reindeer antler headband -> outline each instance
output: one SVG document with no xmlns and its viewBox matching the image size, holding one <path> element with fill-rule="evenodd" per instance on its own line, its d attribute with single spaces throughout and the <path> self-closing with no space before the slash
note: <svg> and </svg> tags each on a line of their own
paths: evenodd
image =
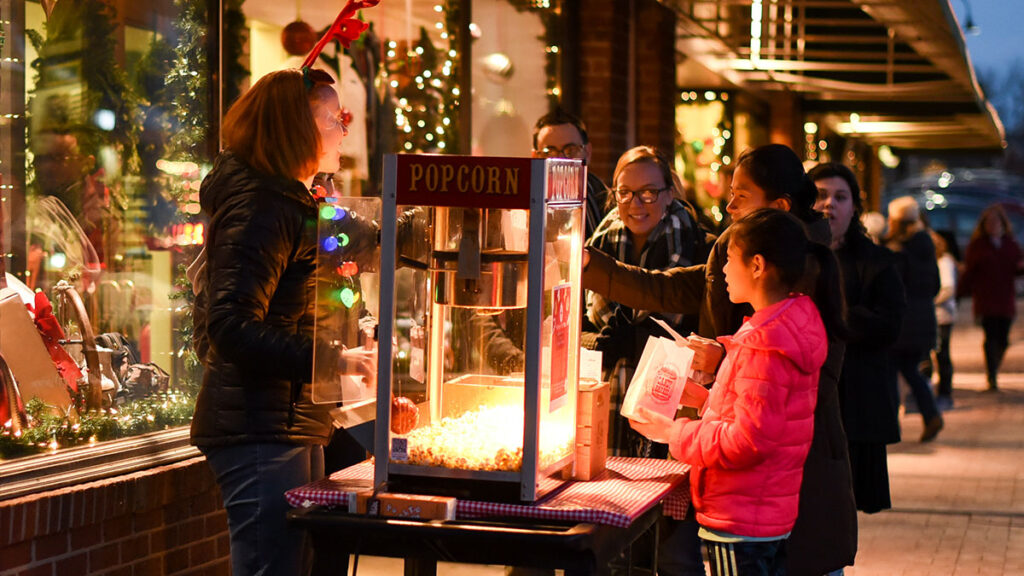
<svg viewBox="0 0 1024 576">
<path fill-rule="evenodd" d="M 334 82 L 329 75 L 321 71 L 316 71 L 311 68 L 328 42 L 332 40 L 338 40 L 346 49 L 368 28 L 368 24 L 352 17 L 359 10 L 376 6 L 381 0 L 349 0 L 343 8 L 331 26 L 315 45 L 303 63 L 301 69 L 304 83 L 307 90 L 311 90 L 314 84 L 321 82 L 329 84 Z M 348 127 L 352 120 L 352 113 L 346 108 L 342 108 L 342 128 L 347 136 Z"/>
<path fill-rule="evenodd" d="M 373 7 L 379 4 L 380 0 L 349 0 L 343 8 L 332 25 L 316 44 L 303 63 L 302 68 L 308 68 L 314 63 L 327 43 L 333 40 L 338 40 L 346 49 L 368 28 L 368 24 L 353 17 L 355 13 L 362 9 Z"/>
</svg>

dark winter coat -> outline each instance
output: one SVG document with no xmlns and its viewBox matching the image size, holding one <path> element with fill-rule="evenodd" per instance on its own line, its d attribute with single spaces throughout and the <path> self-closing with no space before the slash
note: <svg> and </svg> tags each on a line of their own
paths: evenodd
<svg viewBox="0 0 1024 576">
<path fill-rule="evenodd" d="M 604 218 L 607 212 L 608 188 L 599 177 L 588 171 L 587 175 L 586 184 L 585 227 L 585 240 L 589 239 Z"/>
<path fill-rule="evenodd" d="M 258 442 L 280 442 L 300 444 L 326 444 L 332 429 L 327 408 L 311 403 L 315 280 L 317 207 L 315 199 L 301 182 L 259 174 L 225 151 L 204 180 L 200 192 L 201 207 L 211 221 L 207 249 L 207 285 L 195 304 L 195 331 L 206 338 L 209 347 L 204 356 L 205 371 L 191 430 L 193 444 L 205 446 Z"/>
<path fill-rule="evenodd" d="M 898 256 L 897 265 L 905 290 L 907 305 L 900 334 L 892 349 L 898 352 L 926 352 L 935 346 L 937 335 L 937 324 L 934 303 L 934 299 L 940 288 L 940 280 L 934 244 L 927 230 L 921 229 L 902 242 L 890 242 L 889 246 Z"/>
<path fill-rule="evenodd" d="M 965 272 L 961 280 L 961 293 L 973 295 L 973 309 L 976 318 L 987 317 L 1013 318 L 1016 312 L 1015 297 L 1015 276 L 1019 274 L 1018 267 L 1022 256 L 1020 248 L 1010 234 L 1004 234 L 997 249 L 989 236 L 983 235 L 972 239 L 966 250 L 964 266 Z"/>
<path fill-rule="evenodd" d="M 906 302 L 903 285 L 896 267 L 896 257 L 891 251 L 875 244 L 863 234 L 850 234 L 844 247 L 836 251 L 842 267 L 848 318 L 849 336 L 839 386 L 846 435 L 851 442 L 894 443 L 900 440 L 898 413 L 899 400 L 895 371 L 890 368 L 888 351 L 900 334 Z"/>
<path fill-rule="evenodd" d="M 827 358 L 821 370 L 814 419 L 814 434 L 805 464 L 797 522 L 787 543 L 789 574 L 817 576 L 853 563 L 857 545 L 857 520 L 847 442 L 843 429 L 839 403 L 838 382 L 844 355 L 844 343 L 830 338 Z M 728 228 L 715 243 L 706 265 L 681 268 L 666 271 L 648 270 L 616 262 L 614 258 L 595 250 L 590 250 L 590 261 L 583 274 L 583 287 L 603 294 L 609 299 L 630 307 L 687 314 L 700 313 L 700 335 L 711 338 L 733 334 L 752 311 L 748 304 L 736 305 L 729 301 L 723 272 L 728 244 Z M 808 234 L 814 241 L 828 245 L 830 240 L 827 222 L 820 220 L 808 225 Z"/>
<path fill-rule="evenodd" d="M 734 333 L 742 324 L 744 316 L 751 314 L 753 309 L 747 304 L 735 305 L 729 299 L 723 272 L 728 244 L 728 229 L 714 242 L 705 264 L 661 270 L 647 269 L 619 262 L 612 256 L 593 248 L 589 249 L 590 256 L 589 263 L 582 276 L 583 288 L 600 294 L 608 300 L 629 308 L 689 315 L 699 314 L 699 335 L 710 338 Z"/>
</svg>

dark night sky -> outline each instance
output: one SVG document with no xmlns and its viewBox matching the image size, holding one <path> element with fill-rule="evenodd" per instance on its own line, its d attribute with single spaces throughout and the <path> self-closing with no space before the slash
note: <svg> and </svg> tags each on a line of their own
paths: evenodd
<svg viewBox="0 0 1024 576">
<path fill-rule="evenodd" d="M 1024 19 L 1024 0 L 950 0 L 962 24 L 965 25 L 965 2 L 969 5 L 973 21 L 980 29 L 980 33 L 966 35 L 969 54 L 976 68 L 981 70 L 1008 67 L 1016 61 L 1024 62 L 1024 37 L 1021 33 L 1021 24 Z"/>
<path fill-rule="evenodd" d="M 978 33 L 965 35 L 968 53 L 977 74 L 986 86 L 986 96 L 994 105 L 1008 130 L 1023 122 L 1020 103 L 1014 100 L 1020 97 L 1020 86 L 1008 91 L 1003 83 L 1011 70 L 1016 69 L 1016 77 L 1024 81 L 1024 36 L 1021 32 L 1021 24 L 1024 20 L 1024 0 L 950 0 L 962 26 L 966 26 L 966 9 L 968 4 L 973 22 L 979 28 Z"/>
</svg>

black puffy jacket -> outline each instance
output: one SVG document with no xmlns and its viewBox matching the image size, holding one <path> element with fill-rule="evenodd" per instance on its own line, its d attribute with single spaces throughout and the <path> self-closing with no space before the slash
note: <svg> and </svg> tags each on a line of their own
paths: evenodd
<svg viewBox="0 0 1024 576">
<path fill-rule="evenodd" d="M 892 350 L 898 352 L 920 353 L 922 358 L 926 352 L 935 346 L 937 334 L 937 322 L 935 312 L 934 299 L 940 288 L 940 280 L 934 245 L 928 232 L 922 229 L 902 242 L 890 242 L 888 247 L 897 254 L 897 269 L 900 271 L 905 290 L 907 304 L 900 334 Z"/>
<path fill-rule="evenodd" d="M 327 408 L 311 403 L 316 247 L 317 202 L 300 181 L 260 175 L 228 152 L 222 154 L 202 184 L 200 195 L 202 209 L 210 218 L 207 252 L 207 286 L 195 303 L 195 332 L 209 344 L 201 355 L 206 368 L 191 429 L 192 444 L 205 446 L 258 442 L 282 442 L 300 444 L 326 444 L 332 429 Z"/>
</svg>

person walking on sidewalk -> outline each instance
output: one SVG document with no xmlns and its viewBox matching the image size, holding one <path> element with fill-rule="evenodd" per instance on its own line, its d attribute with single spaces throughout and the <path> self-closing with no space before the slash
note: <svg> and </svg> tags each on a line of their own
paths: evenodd
<svg viewBox="0 0 1024 576">
<path fill-rule="evenodd" d="M 935 345 L 937 330 L 934 299 L 939 290 L 940 283 L 934 245 L 921 218 L 919 205 L 912 196 L 904 196 L 892 200 L 888 207 L 889 234 L 887 238 L 887 247 L 898 255 L 897 265 L 900 270 L 906 293 L 907 307 L 899 337 L 891 352 L 895 367 L 905 379 L 915 398 L 924 422 L 924 429 L 920 438 L 920 442 L 929 442 L 935 438 L 944 425 L 933 395 L 930 384 L 920 371 L 920 363 Z"/>
<path fill-rule="evenodd" d="M 983 211 L 976 226 L 966 251 L 960 293 L 972 295 L 975 319 L 980 322 L 985 336 L 983 347 L 986 368 L 988 391 L 998 391 L 997 375 L 1008 345 L 1009 331 L 1015 315 L 1015 294 L 1014 277 L 1022 272 L 1022 253 L 1013 236 L 1010 222 L 1000 205 L 991 205 Z"/>
<path fill-rule="evenodd" d="M 938 339 L 935 350 L 935 365 L 938 376 L 936 402 L 940 412 L 949 410 L 953 408 L 952 389 L 953 367 L 950 354 L 951 331 L 956 318 L 957 305 L 956 301 L 957 273 L 957 263 L 948 242 L 955 241 L 952 237 L 948 239 L 932 229 L 931 235 L 936 248 L 936 256 L 940 274 L 940 289 L 935 298 L 935 308 L 938 330 Z"/>
</svg>

